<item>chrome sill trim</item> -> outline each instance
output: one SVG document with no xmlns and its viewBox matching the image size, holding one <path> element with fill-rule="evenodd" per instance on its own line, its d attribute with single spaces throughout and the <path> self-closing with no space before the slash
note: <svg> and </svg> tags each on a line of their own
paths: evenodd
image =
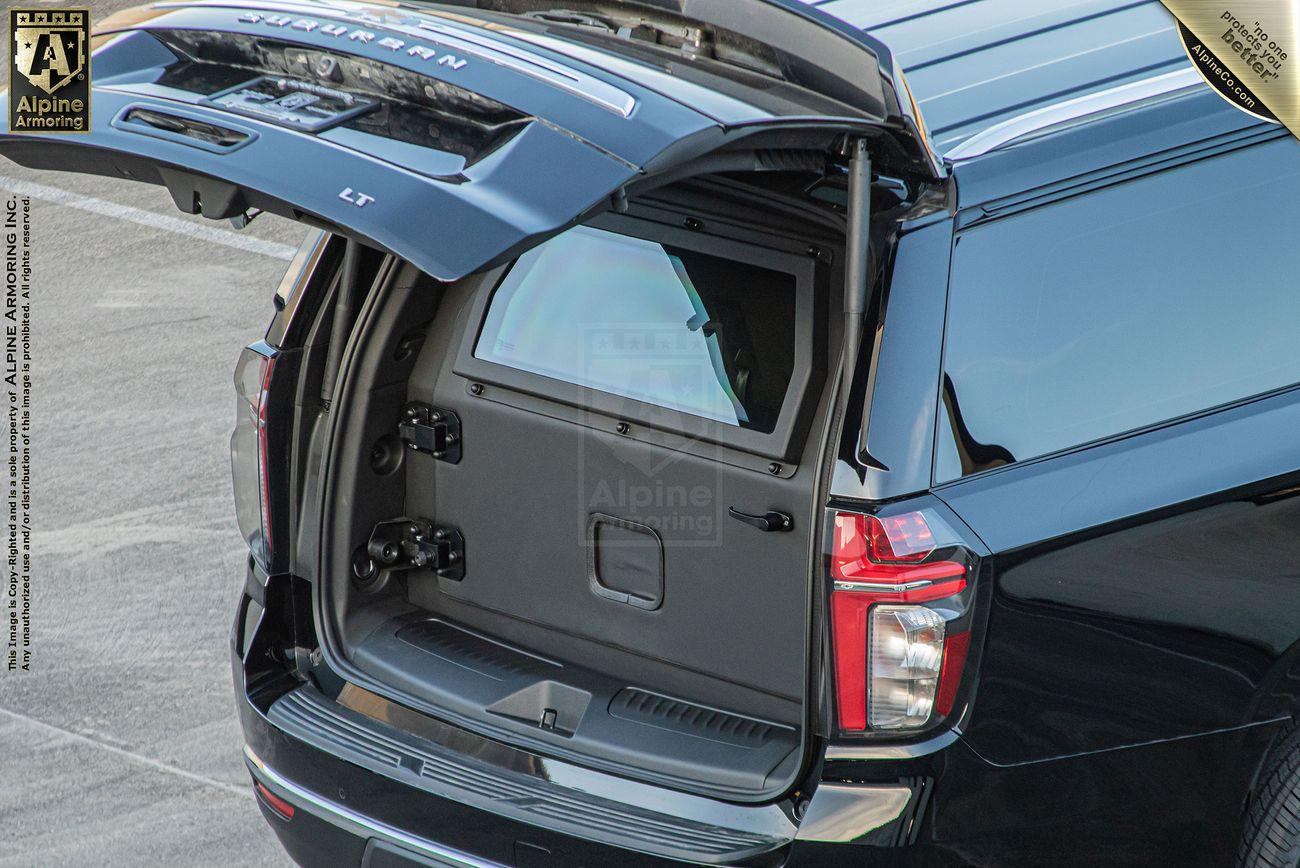
<svg viewBox="0 0 1300 868">
<path fill-rule="evenodd" d="M 244 754 L 256 778 L 272 792 L 317 817 L 351 834 L 364 838 L 377 838 L 387 843 L 408 849 L 452 866 L 464 866 L 468 868 L 507 868 L 501 864 L 480 859 L 417 837 L 356 812 L 292 783 L 264 763 L 249 746 L 245 745 Z"/>
<path fill-rule="evenodd" d="M 913 590 L 930 586 L 934 583 L 929 580 L 924 580 L 901 584 L 882 584 L 836 580 L 833 587 L 835 591 L 864 592 L 878 594 L 902 593 Z"/>
<path fill-rule="evenodd" d="M 1032 134 L 1041 133 L 1070 122 L 1117 109 L 1133 107 L 1142 102 L 1207 85 L 1195 69 L 1189 66 L 1182 69 L 1068 100 L 1029 112 L 994 125 L 966 139 L 947 152 L 944 159 L 953 163 L 972 159 L 1008 146 Z"/>
</svg>

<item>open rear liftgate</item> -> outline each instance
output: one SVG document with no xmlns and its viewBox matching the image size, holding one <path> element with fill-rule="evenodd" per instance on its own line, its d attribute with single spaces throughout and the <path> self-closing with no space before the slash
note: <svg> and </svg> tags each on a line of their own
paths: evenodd
<svg viewBox="0 0 1300 868">
<path fill-rule="evenodd" d="M 183 212 L 244 222 L 260 208 L 349 238 L 336 322 L 349 323 L 360 299 L 358 243 L 383 251 L 446 283 L 506 262 L 554 235 L 659 186 L 698 175 L 779 170 L 815 157 L 849 164 L 844 338 L 837 380 L 841 403 L 857 376 L 866 304 L 872 170 L 900 178 L 913 191 L 945 179 L 889 50 L 868 35 L 795 0 L 694 0 L 680 4 L 703 36 L 762 44 L 787 79 L 751 89 L 740 76 L 716 90 L 620 54 L 616 46 L 566 40 L 562 28 L 478 11 L 472 2 L 416 9 L 376 5 L 232 0 L 229 4 L 177 2 L 122 13 L 103 22 L 93 63 L 91 132 L 69 137 L 0 133 L 0 154 L 29 167 L 106 175 L 163 185 Z M 453 727 L 418 738 L 362 717 L 357 708 L 387 701 L 363 690 L 365 674 L 328 652 L 339 645 L 317 587 L 316 623 L 329 665 L 354 684 L 347 708 L 304 686 L 263 709 L 280 729 L 337 756 L 420 789 L 577 836 L 695 861 L 726 863 L 779 846 L 796 831 L 774 806 L 736 809 L 737 825 L 727 830 L 692 822 L 690 804 L 672 817 L 649 805 L 698 798 L 620 779 L 622 797 L 642 786 L 643 807 L 629 807 L 506 765 L 468 761 L 447 744 L 476 736 Z M 373 529 L 359 570 L 429 567 L 453 582 L 474 567 L 474 542 L 431 516 L 396 516 Z M 428 404 L 411 404 L 396 433 L 424 460 L 456 463 L 464 436 L 455 414 Z M 558 683 L 552 701 L 528 693 L 527 714 L 541 708 L 534 725 L 563 730 L 574 716 Z M 544 660 L 479 660 L 511 671 L 526 692 L 550 690 Z M 773 756 L 799 756 L 794 729 L 746 730 Z M 259 779 L 293 799 L 313 797 L 264 765 L 249 749 Z M 652 700 L 620 685 L 613 699 L 631 720 Z M 718 765 L 724 783 L 727 745 L 702 740 L 698 763 Z M 291 571 L 288 545 L 272 552 L 269 574 Z M 611 0 L 603 5 L 653 17 L 657 8 Z M 323 398 L 331 401 L 340 358 L 333 356 Z M 417 644 L 447 637 L 411 636 Z"/>
</svg>

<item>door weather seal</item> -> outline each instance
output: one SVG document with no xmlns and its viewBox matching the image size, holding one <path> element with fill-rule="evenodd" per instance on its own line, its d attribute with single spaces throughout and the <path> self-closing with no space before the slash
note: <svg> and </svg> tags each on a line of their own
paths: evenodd
<svg viewBox="0 0 1300 868">
<path fill-rule="evenodd" d="M 360 267 L 360 244 L 352 239 L 346 239 L 341 272 L 338 283 L 332 327 L 321 388 L 321 400 L 327 409 L 331 404 L 334 394 L 345 343 L 351 329 L 353 318 L 353 306 Z"/>
</svg>

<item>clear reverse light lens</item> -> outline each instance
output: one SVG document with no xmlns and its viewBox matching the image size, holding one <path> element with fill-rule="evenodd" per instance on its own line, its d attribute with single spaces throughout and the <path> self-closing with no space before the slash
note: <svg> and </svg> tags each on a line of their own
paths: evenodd
<svg viewBox="0 0 1300 868">
<path fill-rule="evenodd" d="M 270 569 L 271 551 L 269 488 L 267 460 L 266 397 L 276 358 L 253 347 L 245 348 L 236 367 L 235 384 L 238 396 L 236 422 L 231 441 L 231 458 L 237 522 L 254 557 L 264 569 Z"/>
<path fill-rule="evenodd" d="M 870 611 L 868 650 L 868 723 L 872 728 L 893 729 L 922 726 L 929 720 L 934 703 L 944 648 L 945 621 L 941 615 L 922 606 L 876 605 Z"/>
</svg>

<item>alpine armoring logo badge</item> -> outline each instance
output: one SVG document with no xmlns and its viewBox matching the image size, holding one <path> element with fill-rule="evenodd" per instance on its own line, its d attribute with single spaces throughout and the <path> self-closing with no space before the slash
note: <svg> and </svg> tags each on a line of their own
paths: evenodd
<svg viewBox="0 0 1300 868">
<path fill-rule="evenodd" d="M 11 132 L 52 133 L 89 131 L 90 86 L 89 70 L 90 14 L 86 9 L 13 9 L 10 15 L 11 48 L 9 125 Z"/>
</svg>

